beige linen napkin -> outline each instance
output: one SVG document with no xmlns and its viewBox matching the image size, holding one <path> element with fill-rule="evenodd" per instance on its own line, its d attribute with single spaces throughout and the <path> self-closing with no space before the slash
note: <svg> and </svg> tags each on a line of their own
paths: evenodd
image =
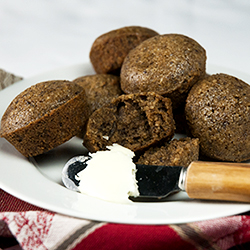
<svg viewBox="0 0 250 250">
<path fill-rule="evenodd" d="M 18 81 L 22 80 L 22 77 L 17 76 L 2 69 L 0 69 L 0 90 L 1 90 L 14 83 Z"/>
</svg>

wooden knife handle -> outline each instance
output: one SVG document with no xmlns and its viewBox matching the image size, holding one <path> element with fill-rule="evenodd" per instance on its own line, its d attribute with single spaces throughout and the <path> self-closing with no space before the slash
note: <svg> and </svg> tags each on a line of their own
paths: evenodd
<svg viewBox="0 0 250 250">
<path fill-rule="evenodd" d="M 194 199 L 225 200 L 229 201 L 250 202 L 250 164 L 244 163 L 239 163 L 207 162 L 197 161 L 190 164 L 187 170 L 185 184 L 185 189 L 189 197 Z"/>
</svg>

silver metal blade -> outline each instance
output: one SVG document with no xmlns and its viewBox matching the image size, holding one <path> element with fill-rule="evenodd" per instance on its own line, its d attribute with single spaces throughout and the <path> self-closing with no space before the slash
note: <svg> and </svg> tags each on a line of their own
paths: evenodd
<svg viewBox="0 0 250 250">
<path fill-rule="evenodd" d="M 140 196 L 135 198 L 130 197 L 133 200 L 161 199 L 165 198 L 172 193 L 177 192 L 181 190 L 178 184 L 181 172 L 183 167 L 175 166 L 163 166 L 145 165 L 137 164 L 136 166 L 137 170 L 136 174 L 136 178 L 138 182 L 137 184 L 139 189 Z"/>
</svg>

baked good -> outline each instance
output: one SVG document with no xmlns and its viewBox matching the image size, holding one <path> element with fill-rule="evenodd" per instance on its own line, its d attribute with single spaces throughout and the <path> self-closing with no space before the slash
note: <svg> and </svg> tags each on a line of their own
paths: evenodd
<svg viewBox="0 0 250 250">
<path fill-rule="evenodd" d="M 151 29 L 143 27 L 137 26 L 129 26 L 110 31 L 100 36 L 95 40 L 91 48 L 90 55 L 90 60 L 96 73 L 106 73 L 119 74 L 121 66 L 125 57 L 129 51 L 138 45 L 143 41 L 158 34 L 157 32 Z"/>
<path fill-rule="evenodd" d="M 151 147 L 142 154 L 139 158 L 137 162 L 139 164 L 149 165 L 170 166 L 182 166 L 187 167 L 193 161 L 197 161 L 199 158 L 199 139 L 186 137 L 187 138 L 182 138 L 178 140 L 174 139 L 169 142 L 165 142 L 162 146 Z"/>
<path fill-rule="evenodd" d="M 189 136 L 191 136 L 190 132 L 189 131 L 186 119 L 185 112 L 185 101 L 184 103 L 178 106 L 179 107 L 173 110 L 173 115 L 175 122 L 175 124 L 176 128 L 175 133 L 185 134 Z M 199 80 L 199 81 L 208 76 L 210 75 L 206 73 L 204 77 Z"/>
<path fill-rule="evenodd" d="M 186 36 L 178 34 L 167 34 L 163 35 L 158 35 L 144 41 L 134 49 L 130 51 L 124 60 L 121 70 L 121 89 L 126 93 L 155 92 L 166 97 L 171 98 L 174 109 L 181 105 L 185 100 L 188 92 L 193 85 L 201 78 L 205 75 L 206 57 L 206 51 L 198 42 Z"/>
<path fill-rule="evenodd" d="M 122 92 L 120 86 L 120 77 L 114 75 L 108 74 L 97 74 L 93 75 L 89 75 L 80 77 L 72 81 L 77 84 L 84 88 L 86 94 L 86 98 L 89 110 L 89 115 L 90 115 L 97 109 L 110 102 L 112 99 L 117 97 L 122 94 Z"/>
<path fill-rule="evenodd" d="M 250 86 L 241 80 L 229 75 L 220 73 L 208 76 L 193 86 L 188 96 L 185 109 L 186 117 L 191 134 L 195 137 L 199 138 L 200 142 L 200 147 L 201 153 L 208 157 L 218 160 L 227 161 L 234 161 L 238 162 L 250 159 Z"/>
<path fill-rule="evenodd" d="M 68 140 L 77 134 L 86 121 L 86 106 L 85 93 L 82 87 L 69 81 L 57 80 L 53 81 L 40 82 L 28 88 L 15 97 L 6 110 L 2 118 L 1 123 L 0 135 L 9 141 L 22 154 L 27 157 L 39 155 L 52 149 Z"/>
<path fill-rule="evenodd" d="M 173 115 L 175 123 L 176 128 L 175 133 L 183 134 L 187 134 L 188 130 L 188 128 L 185 115 L 185 104 L 181 105 L 177 108 L 173 110 Z"/>
<path fill-rule="evenodd" d="M 106 105 L 94 112 L 90 117 L 87 124 L 86 133 L 84 137 L 84 144 L 91 153 L 99 150 L 106 150 L 106 146 L 116 143 L 128 148 L 135 152 L 142 150 L 164 139 L 169 141 L 173 136 L 175 127 L 172 113 L 171 100 L 154 93 L 149 92 L 147 93 L 134 94 L 126 95 L 122 95 L 115 99 L 108 105 Z"/>
</svg>

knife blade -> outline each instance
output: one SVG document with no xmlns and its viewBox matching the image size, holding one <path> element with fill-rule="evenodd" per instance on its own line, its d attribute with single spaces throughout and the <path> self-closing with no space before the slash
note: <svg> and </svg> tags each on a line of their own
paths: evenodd
<svg viewBox="0 0 250 250">
<path fill-rule="evenodd" d="M 141 195 L 134 198 L 130 197 L 135 201 L 144 200 L 163 199 L 171 194 L 182 190 L 182 188 L 179 184 L 181 177 L 185 172 L 185 168 L 177 166 L 160 166 L 148 165 L 136 164 L 136 177 L 139 193 Z"/>
</svg>

